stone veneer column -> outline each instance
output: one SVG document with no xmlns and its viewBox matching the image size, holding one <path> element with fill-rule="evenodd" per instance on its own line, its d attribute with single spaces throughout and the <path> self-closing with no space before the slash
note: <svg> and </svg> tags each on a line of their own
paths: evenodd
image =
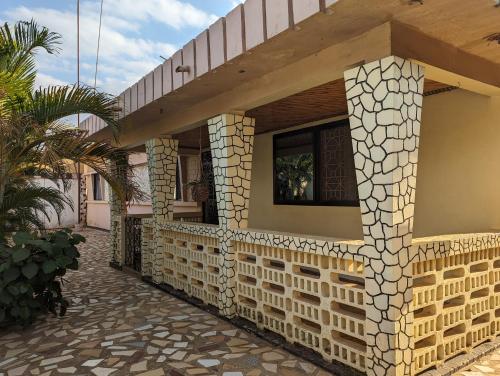
<svg viewBox="0 0 500 376">
<path fill-rule="evenodd" d="M 80 183 L 79 187 L 80 203 L 80 211 L 79 222 L 81 226 L 86 226 L 87 222 L 87 203 L 86 182 L 88 175 L 80 174 Z"/>
<path fill-rule="evenodd" d="M 124 249 L 123 233 L 122 228 L 124 215 L 126 215 L 126 204 L 116 194 L 110 186 L 109 198 L 110 212 L 110 220 L 111 250 L 110 259 L 112 263 L 122 266 L 123 262 Z M 128 164 L 127 160 L 113 160 L 115 161 L 110 161 L 109 166 L 110 173 L 118 179 L 121 180 L 124 186 L 127 179 L 127 172 Z M 119 216 L 120 220 L 116 220 Z"/>
<path fill-rule="evenodd" d="M 178 141 L 168 137 L 151 139 L 146 142 L 146 148 L 153 214 L 153 232 L 152 277 L 154 282 L 159 284 L 163 282 L 163 245 L 160 239 L 160 226 L 162 222 L 173 220 L 173 208 L 176 185 L 176 169 L 178 150 Z"/>
<path fill-rule="evenodd" d="M 367 375 L 409 375 L 411 371 L 413 344 L 413 314 L 411 310 L 412 292 L 412 267 L 410 251 L 412 238 L 415 194 L 424 74 L 423 67 L 397 57 L 391 56 L 344 72 L 356 172 L 363 225 L 364 245 L 361 250 L 365 258 L 366 298 L 366 339 L 368 348 Z"/>
<path fill-rule="evenodd" d="M 248 224 L 248 216 L 252 160 L 254 132 L 255 120 L 241 115 L 223 114 L 208 121 L 216 193 L 218 209 L 219 224 L 222 230 L 223 236 L 220 240 L 220 249 L 222 257 L 222 265 L 220 265 L 219 284 L 220 292 L 219 296 L 220 310 L 223 315 L 230 317 L 234 316 L 236 312 L 235 293 L 235 257 L 231 239 L 231 229 L 246 228 Z"/>
</svg>

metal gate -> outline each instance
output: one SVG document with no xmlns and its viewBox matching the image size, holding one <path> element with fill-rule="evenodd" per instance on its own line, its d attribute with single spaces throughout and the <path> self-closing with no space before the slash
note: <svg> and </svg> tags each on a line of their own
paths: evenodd
<svg viewBox="0 0 500 376">
<path fill-rule="evenodd" d="M 209 191 L 209 197 L 207 201 L 203 205 L 203 222 L 207 224 L 212 224 L 219 225 L 215 186 L 211 152 L 207 151 L 202 153 L 202 163 L 203 173 L 207 180 Z"/>
<path fill-rule="evenodd" d="M 141 272 L 141 241 L 142 219 L 139 217 L 131 217 L 125 217 L 125 266 L 134 270 L 134 271 Z"/>
</svg>

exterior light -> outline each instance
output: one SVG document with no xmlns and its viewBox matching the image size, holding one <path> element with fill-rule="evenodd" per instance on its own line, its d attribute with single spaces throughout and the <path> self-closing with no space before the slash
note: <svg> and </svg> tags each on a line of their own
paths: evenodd
<svg viewBox="0 0 500 376">
<path fill-rule="evenodd" d="M 492 42 L 500 44 L 500 33 L 494 33 L 482 38 L 488 42 Z"/>
<path fill-rule="evenodd" d="M 175 72 L 180 73 L 190 73 L 190 67 L 185 65 L 181 65 L 181 66 L 176 67 Z"/>
</svg>

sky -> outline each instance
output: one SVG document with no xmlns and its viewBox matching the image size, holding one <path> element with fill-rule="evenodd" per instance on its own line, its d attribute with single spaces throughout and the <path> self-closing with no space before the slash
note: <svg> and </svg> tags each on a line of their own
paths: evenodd
<svg viewBox="0 0 500 376">
<path fill-rule="evenodd" d="M 218 18 L 226 14 L 242 0 L 103 0 L 103 12 L 97 82 L 97 88 L 108 93 L 116 95 L 120 93 L 163 61 L 160 55 L 167 58 Z M 57 56 L 41 53 L 37 56 L 38 68 L 37 86 L 72 84 L 77 81 L 76 66 L 76 0 L 0 0 L 0 23 L 34 19 L 40 24 L 62 35 L 61 51 Z M 83 83 L 94 86 L 99 17 L 101 0 L 80 0 L 80 76 Z"/>
</svg>

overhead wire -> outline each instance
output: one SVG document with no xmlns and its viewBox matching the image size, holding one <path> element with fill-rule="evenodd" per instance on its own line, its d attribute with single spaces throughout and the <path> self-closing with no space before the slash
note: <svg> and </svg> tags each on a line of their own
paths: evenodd
<svg viewBox="0 0 500 376">
<path fill-rule="evenodd" d="M 101 0 L 100 13 L 99 21 L 98 36 L 97 44 L 96 61 L 95 67 L 94 84 L 94 89 L 96 89 L 97 83 L 98 66 L 99 60 L 100 45 L 101 35 L 102 22 L 103 8 L 103 4 L 104 0 Z"/>
</svg>

